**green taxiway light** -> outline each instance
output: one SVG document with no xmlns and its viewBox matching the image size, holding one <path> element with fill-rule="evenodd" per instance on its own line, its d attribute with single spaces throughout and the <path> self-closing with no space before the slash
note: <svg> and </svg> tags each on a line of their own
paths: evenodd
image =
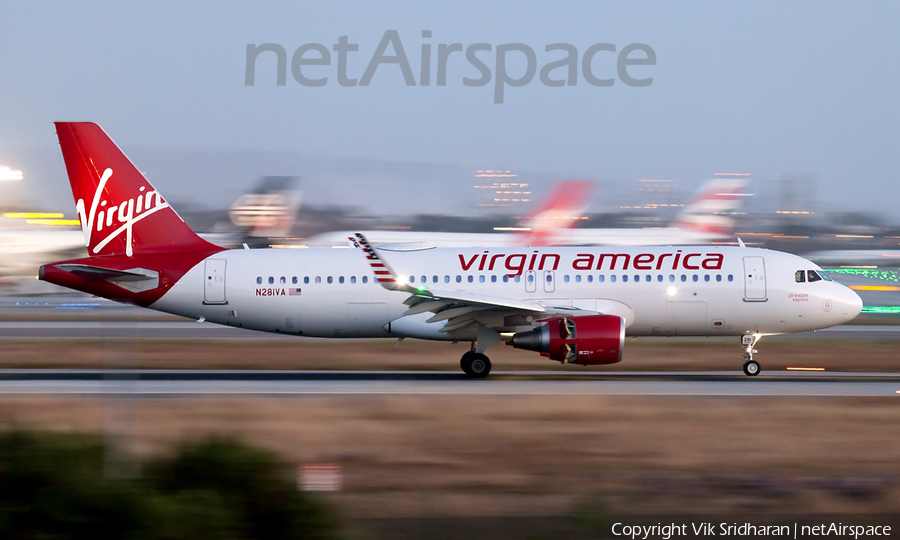
<svg viewBox="0 0 900 540">
<path fill-rule="evenodd" d="M 888 314 L 900 314 L 900 306 L 883 306 L 881 307 L 875 306 L 871 307 L 863 307 L 862 310 L 863 313 Z"/>
<path fill-rule="evenodd" d="M 853 275 L 873 279 L 878 279 L 886 281 L 900 282 L 900 273 L 896 270 L 871 269 L 861 268 L 840 268 L 838 269 L 827 269 L 826 272 L 837 274 Z"/>
</svg>

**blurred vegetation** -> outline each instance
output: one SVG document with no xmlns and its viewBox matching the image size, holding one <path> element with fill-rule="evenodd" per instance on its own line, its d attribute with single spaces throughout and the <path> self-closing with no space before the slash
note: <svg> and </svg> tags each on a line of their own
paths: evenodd
<svg viewBox="0 0 900 540">
<path fill-rule="evenodd" d="M 334 536 L 334 521 L 324 504 L 298 491 L 293 468 L 282 462 L 269 452 L 228 439 L 214 438 L 181 446 L 172 455 L 144 464 L 144 474 L 134 479 L 113 479 L 104 477 L 104 446 L 98 437 L 14 431 L 0 434 L 0 538 L 5 540 L 108 539 L 163 540 L 229 540 L 330 538 Z"/>
</svg>

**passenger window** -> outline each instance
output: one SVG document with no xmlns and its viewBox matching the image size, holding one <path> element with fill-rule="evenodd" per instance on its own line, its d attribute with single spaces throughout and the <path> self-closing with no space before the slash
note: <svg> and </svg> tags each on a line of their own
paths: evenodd
<svg viewBox="0 0 900 540">
<path fill-rule="evenodd" d="M 268 283 L 271 285 L 272 284 L 274 284 L 274 277 L 270 276 L 268 279 Z"/>
<path fill-rule="evenodd" d="M 445 275 L 444 277 L 444 281 L 445 283 L 449 283 L 450 281 L 450 277 L 449 275 Z"/>
<path fill-rule="evenodd" d="M 332 284 L 333 282 L 333 278 L 332 276 L 328 276 L 327 278 L 327 282 L 328 284 Z"/>
<path fill-rule="evenodd" d="M 570 281 L 570 276 L 568 275 L 564 275 L 564 282 L 567 283 Z"/>
<path fill-rule="evenodd" d="M 456 281 L 457 283 L 461 283 L 462 281 L 462 277 L 459 275 L 456 276 Z"/>
<path fill-rule="evenodd" d="M 529 283 L 533 283 L 534 281 L 534 276 L 533 274 L 529 274 L 527 277 L 527 282 Z"/>
<path fill-rule="evenodd" d="M 286 278 L 287 277 L 284 276 L 280 277 L 280 284 L 284 285 L 285 283 L 286 285 Z"/>
<path fill-rule="evenodd" d="M 663 282 L 663 274 L 662 276 L 661 274 L 657 276 L 657 281 L 659 282 Z"/>
<path fill-rule="evenodd" d="M 634 277 L 634 281 L 636 282 L 640 282 L 640 277 L 639 275 L 635 275 Z"/>
<path fill-rule="evenodd" d="M 321 284 L 322 281 L 320 276 L 316 276 L 315 281 L 316 284 Z"/>
<path fill-rule="evenodd" d="M 704 280 L 705 282 L 709 282 L 710 280 L 710 275 L 706 274 L 708 275 L 704 275 Z"/>
<path fill-rule="evenodd" d="M 582 276 L 580 275 L 576 275 L 575 278 L 576 283 L 580 283 L 582 280 Z"/>
<path fill-rule="evenodd" d="M 799 270 L 795 272 L 795 282 L 800 283 L 805 282 L 805 271 L 801 270 Z"/>
<path fill-rule="evenodd" d="M 337 279 L 339 279 L 339 283 L 342 284 L 343 284 L 345 280 L 344 281 L 344 276 L 341 276 Z"/>
<path fill-rule="evenodd" d="M 693 275 L 692 278 L 693 282 L 697 282 L 699 280 L 699 276 L 697 275 Z"/>
<path fill-rule="evenodd" d="M 622 281 L 624 282 L 628 282 L 628 275 L 623 275 L 622 277 Z"/>
<path fill-rule="evenodd" d="M 602 282 L 601 283 L 605 281 L 605 275 L 599 275 L 598 278 L 598 282 Z"/>
<path fill-rule="evenodd" d="M 521 277 L 520 275 L 516 275 L 514 278 L 515 282 L 518 283 L 521 281 Z"/>
<path fill-rule="evenodd" d="M 409 278 L 409 282 L 411 283 L 415 283 L 415 276 L 413 275 L 412 274 Z"/>
<path fill-rule="evenodd" d="M 309 284 L 309 278 L 310 277 L 306 276 L 304 278 L 304 284 Z"/>
<path fill-rule="evenodd" d="M 261 276 L 260 276 L 256 278 L 257 285 L 258 284 L 262 284 L 263 282 L 263 280 Z"/>
<path fill-rule="evenodd" d="M 470 275 L 469 275 L 467 279 L 468 282 L 471 283 L 474 281 L 474 276 Z"/>
<path fill-rule="evenodd" d="M 729 282 L 733 282 L 733 275 L 729 274 L 728 276 L 728 280 Z"/>
<path fill-rule="evenodd" d="M 647 282 L 651 282 L 652 278 L 652 276 L 648 274 L 647 276 L 646 274 L 645 281 Z"/>
<path fill-rule="evenodd" d="M 350 282 L 351 284 L 355 284 L 356 282 L 356 278 L 355 276 L 351 276 L 350 278 Z"/>
<path fill-rule="evenodd" d="M 720 275 L 716 275 L 716 280 L 717 282 L 721 282 L 722 280 L 722 276 Z"/>
<path fill-rule="evenodd" d="M 593 281 L 593 277 L 592 275 L 588 275 L 587 277 L 587 281 L 588 283 L 592 283 Z"/>
<path fill-rule="evenodd" d="M 682 282 L 686 282 L 687 280 L 687 276 L 683 274 L 681 276 L 681 280 Z"/>
<path fill-rule="evenodd" d="M 669 279 L 668 277 L 669 282 L 674 282 L 675 280 L 675 276 L 673 275 L 669 275 Z"/>
<path fill-rule="evenodd" d="M 433 278 L 433 283 L 438 283 L 439 279 L 437 275 L 434 275 Z"/>
<path fill-rule="evenodd" d="M 368 282 L 368 278 L 367 276 L 363 276 L 362 279 L 362 283 L 365 284 Z"/>
<path fill-rule="evenodd" d="M 503 275 L 502 281 L 505 283 L 506 283 L 510 280 L 509 279 L 508 275 Z"/>
<path fill-rule="evenodd" d="M 427 276 L 423 275 L 421 277 L 421 281 L 423 284 L 427 283 Z"/>
<path fill-rule="evenodd" d="M 822 278 L 818 275 L 816 271 L 810 270 L 808 271 L 807 272 L 808 276 L 808 280 L 809 282 L 813 282 L 822 280 Z"/>
<path fill-rule="evenodd" d="M 610 281 L 614 283 L 615 281 L 616 283 L 616 274 L 615 276 L 614 274 L 610 276 Z"/>
<path fill-rule="evenodd" d="M 293 276 L 292 279 L 292 284 L 297 284 L 298 282 L 298 278 L 295 276 Z"/>
<path fill-rule="evenodd" d="M 491 277 L 491 281 L 492 283 L 496 283 L 497 281 L 497 277 L 496 275 L 492 275 Z"/>
<path fill-rule="evenodd" d="M 485 277 L 484 275 L 480 275 L 479 277 L 479 281 L 480 283 L 484 283 L 485 281 Z"/>
</svg>

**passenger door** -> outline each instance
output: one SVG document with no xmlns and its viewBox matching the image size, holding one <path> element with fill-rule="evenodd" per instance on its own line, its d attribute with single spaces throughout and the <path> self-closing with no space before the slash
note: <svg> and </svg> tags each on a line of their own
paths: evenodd
<svg viewBox="0 0 900 540">
<path fill-rule="evenodd" d="M 225 291 L 226 265 L 226 260 L 222 259 L 209 259 L 205 262 L 204 285 L 204 304 L 227 304 Z"/>
<path fill-rule="evenodd" d="M 756 256 L 743 257 L 744 271 L 744 288 L 745 292 L 744 297 L 744 301 L 766 301 L 767 297 L 766 280 L 764 258 Z"/>
</svg>

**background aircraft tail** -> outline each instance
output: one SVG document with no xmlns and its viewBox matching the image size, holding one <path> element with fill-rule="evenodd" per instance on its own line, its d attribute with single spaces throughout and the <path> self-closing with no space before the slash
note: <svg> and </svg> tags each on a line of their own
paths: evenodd
<svg viewBox="0 0 900 540">
<path fill-rule="evenodd" d="M 733 232 L 735 220 L 728 214 L 741 208 L 748 182 L 745 178 L 723 177 L 709 179 L 703 184 L 695 197 L 682 211 L 677 217 L 675 225 L 681 229 L 706 233 L 713 233 L 727 235 Z"/>
<path fill-rule="evenodd" d="M 97 124 L 85 122 L 55 122 L 56 128 L 89 256 L 122 255 L 131 256 L 136 253 L 206 250 L 216 247 L 198 237 L 184 222 L 142 174 Z"/>
<path fill-rule="evenodd" d="M 519 226 L 529 228 L 520 237 L 518 242 L 522 245 L 553 245 L 562 231 L 574 227 L 589 205 L 594 183 L 588 180 L 565 180 L 556 182 L 551 191 L 543 200 L 529 218 L 523 221 Z"/>
</svg>

